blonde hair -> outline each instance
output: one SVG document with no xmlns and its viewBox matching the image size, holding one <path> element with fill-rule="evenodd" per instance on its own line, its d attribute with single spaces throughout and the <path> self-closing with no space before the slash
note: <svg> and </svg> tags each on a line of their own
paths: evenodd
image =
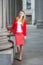
<svg viewBox="0 0 43 65">
<path fill-rule="evenodd" d="M 21 20 L 23 26 L 25 19 L 26 18 L 24 18 Z M 16 18 L 16 19 L 18 23 L 19 17 Z"/>
<path fill-rule="evenodd" d="M 22 24 L 24 24 L 25 16 L 23 16 L 22 21 L 21 19 Z M 16 18 L 18 22 L 19 19 L 19 16 Z M 21 11 L 25 14 L 25 13 L 22 9 Z"/>
</svg>

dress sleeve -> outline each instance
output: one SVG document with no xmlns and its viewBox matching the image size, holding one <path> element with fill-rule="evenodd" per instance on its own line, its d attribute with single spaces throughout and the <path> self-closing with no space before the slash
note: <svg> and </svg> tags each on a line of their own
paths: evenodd
<svg viewBox="0 0 43 65">
<path fill-rule="evenodd" d="M 23 30 L 24 36 L 26 36 L 26 20 L 24 21 Z"/>
</svg>

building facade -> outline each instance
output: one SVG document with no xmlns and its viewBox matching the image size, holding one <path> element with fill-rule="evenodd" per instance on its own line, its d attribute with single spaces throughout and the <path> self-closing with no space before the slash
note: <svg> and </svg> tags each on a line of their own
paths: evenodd
<svg viewBox="0 0 43 65">
<path fill-rule="evenodd" d="M 43 0 L 23 0 L 22 4 L 23 2 L 23 10 L 24 10 L 26 15 L 27 23 L 32 25 L 36 24 L 38 26 L 36 27 L 43 28 Z"/>
<path fill-rule="evenodd" d="M 13 22 L 13 19 L 17 16 L 19 11 L 22 10 L 26 11 L 25 12 L 26 17 L 27 21 L 27 24 L 31 25 L 29 24 L 34 25 L 34 24 L 41 25 L 42 27 L 43 19 L 43 13 L 42 15 L 43 11 L 43 0 L 6 0 L 6 7 L 5 5 L 6 9 L 6 12 L 5 10 L 6 14 L 6 24 L 5 23 L 4 26 L 6 25 L 6 28 L 7 27 L 11 26 Z M 0 0 L 1 1 L 2 1 L 2 4 L 0 1 L 0 7 L 1 11 L 0 12 L 1 16 L 0 17 L 2 26 L 1 24 L 1 27 L 3 27 L 3 3 L 4 0 Z M 2 8 L 1 9 L 1 7 L 2 7 Z M 41 22 L 41 23 L 40 24 L 40 22 Z"/>
<path fill-rule="evenodd" d="M 19 11 L 22 10 L 24 10 L 26 16 L 27 22 L 27 24 L 31 25 L 29 24 L 33 25 L 35 21 L 35 0 L 7 0 L 7 26 L 10 26 L 12 24 L 14 17 L 16 17 L 17 16 Z"/>
<path fill-rule="evenodd" d="M 35 0 L 23 0 L 23 9 L 25 12 L 28 25 L 29 24 L 34 24 L 35 20 Z"/>
<path fill-rule="evenodd" d="M 12 24 L 12 22 L 15 16 L 16 17 L 17 16 L 19 11 L 22 10 L 24 10 L 26 16 L 27 22 L 27 24 L 29 24 L 33 25 L 35 21 L 35 0 L 7 0 L 7 21 L 8 19 L 7 24 L 8 25 Z"/>
</svg>

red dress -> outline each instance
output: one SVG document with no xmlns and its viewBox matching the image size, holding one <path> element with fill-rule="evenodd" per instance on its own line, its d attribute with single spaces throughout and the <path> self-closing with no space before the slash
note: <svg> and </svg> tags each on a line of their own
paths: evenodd
<svg viewBox="0 0 43 65">
<path fill-rule="evenodd" d="M 16 43 L 17 47 L 19 45 L 24 45 L 24 35 L 21 33 L 17 33 L 15 36 Z"/>
<path fill-rule="evenodd" d="M 13 24 L 10 29 L 10 33 L 11 32 L 13 31 L 14 36 L 15 34 L 16 45 L 24 45 L 24 36 L 26 36 L 26 20 L 24 20 L 24 24 L 22 26 L 22 30 L 23 32 L 22 33 L 18 33 L 16 32 L 17 30 L 17 22 L 16 24 L 17 20 L 15 17 L 14 20 Z"/>
</svg>

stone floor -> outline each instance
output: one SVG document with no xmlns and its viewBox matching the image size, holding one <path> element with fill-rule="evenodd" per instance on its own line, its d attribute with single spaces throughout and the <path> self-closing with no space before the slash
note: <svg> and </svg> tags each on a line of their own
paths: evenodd
<svg viewBox="0 0 43 65">
<path fill-rule="evenodd" d="M 0 54 L 0 65 L 11 65 L 11 54 Z"/>
<path fill-rule="evenodd" d="M 26 38 L 25 43 L 23 53 L 23 60 L 20 62 L 16 60 L 14 60 L 13 65 L 43 65 L 43 29 L 37 29 L 37 27 L 35 26 L 27 26 L 27 40 Z M 13 39 L 13 38 L 12 37 L 12 39 Z"/>
</svg>

